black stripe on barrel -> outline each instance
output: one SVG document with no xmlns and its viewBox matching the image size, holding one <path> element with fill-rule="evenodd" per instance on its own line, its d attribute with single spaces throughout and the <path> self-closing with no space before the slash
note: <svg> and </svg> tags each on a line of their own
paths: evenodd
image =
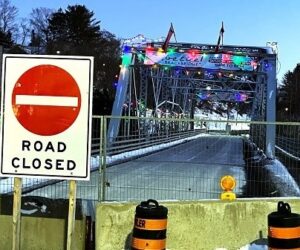
<svg viewBox="0 0 300 250">
<path fill-rule="evenodd" d="M 283 249 L 300 249 L 300 215 L 292 212 L 289 204 L 281 201 L 278 204 L 278 208 L 276 212 L 273 212 L 268 215 L 268 242 L 269 250 L 276 249 L 276 250 Z"/>
<path fill-rule="evenodd" d="M 134 250 L 148 249 L 157 250 L 162 250 L 166 249 L 166 242 L 167 222 L 167 218 L 168 210 L 166 207 L 159 205 L 156 200 L 149 199 L 148 201 L 144 201 L 139 205 L 136 208 L 135 218 L 132 239 L 131 249 Z"/>
</svg>

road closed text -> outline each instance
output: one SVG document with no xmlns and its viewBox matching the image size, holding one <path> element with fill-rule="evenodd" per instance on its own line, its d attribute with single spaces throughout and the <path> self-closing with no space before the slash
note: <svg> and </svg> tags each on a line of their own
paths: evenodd
<svg viewBox="0 0 300 250">
<path fill-rule="evenodd" d="M 64 157 L 60 157 L 57 159 L 51 157 L 44 159 L 39 158 L 39 153 L 49 153 L 46 155 L 51 155 L 51 152 L 54 153 L 53 155 L 57 156 L 64 153 L 67 149 L 67 145 L 63 142 L 58 142 L 54 143 L 50 141 L 48 142 L 36 141 L 32 142 L 27 140 L 22 140 L 22 144 L 21 146 L 23 152 L 30 152 L 36 155 L 36 158 L 30 159 L 26 157 L 13 157 L 11 161 L 11 165 L 16 169 L 22 168 L 23 169 L 40 169 L 42 168 L 48 170 L 68 170 L 70 171 L 76 169 L 76 162 L 70 159 L 61 159 Z"/>
</svg>

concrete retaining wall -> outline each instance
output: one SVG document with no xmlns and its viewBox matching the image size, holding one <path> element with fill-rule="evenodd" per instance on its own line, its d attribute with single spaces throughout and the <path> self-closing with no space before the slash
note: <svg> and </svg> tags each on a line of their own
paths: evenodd
<svg viewBox="0 0 300 250">
<path fill-rule="evenodd" d="M 61 219 L 46 218 L 32 217 L 21 217 L 21 250 L 62 250 L 66 249 L 67 220 Z M 12 216 L 4 215 L 0 215 L 0 249 L 7 250 L 12 248 Z M 75 229 L 74 244 L 72 245 L 72 249 L 77 250 L 85 250 L 85 219 L 80 220 L 76 220 Z"/>
<path fill-rule="evenodd" d="M 160 202 L 160 204 L 166 206 L 169 211 L 168 216 L 167 239 L 167 249 L 174 250 L 198 250 L 202 249 L 206 250 L 222 248 L 232 250 L 241 248 L 251 243 L 260 244 L 266 244 L 267 232 L 267 215 L 272 212 L 277 211 L 277 203 L 281 200 L 290 204 L 293 212 L 300 213 L 300 199 L 244 199 L 231 202 L 218 201 L 172 202 Z M 135 208 L 139 203 L 100 203 L 97 205 L 96 218 L 96 250 L 112 250 L 127 249 L 130 245 L 130 238 L 134 220 Z"/>
</svg>

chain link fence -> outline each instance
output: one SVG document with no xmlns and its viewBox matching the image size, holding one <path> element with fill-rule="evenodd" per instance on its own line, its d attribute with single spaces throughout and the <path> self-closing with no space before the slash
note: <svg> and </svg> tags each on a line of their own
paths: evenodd
<svg viewBox="0 0 300 250">
<path fill-rule="evenodd" d="M 218 199 L 222 191 L 219 184 L 220 178 L 225 175 L 231 175 L 235 177 L 237 184 L 234 190 L 238 197 L 259 197 L 300 196 L 299 185 L 300 181 L 299 168 L 300 158 L 299 151 L 300 143 L 299 137 L 300 123 L 277 123 L 273 124 L 276 128 L 276 144 L 274 148 L 275 158 L 268 158 L 265 153 L 266 149 L 265 140 L 268 123 L 264 123 L 244 121 L 221 121 L 194 119 L 170 118 L 104 117 L 93 116 L 92 127 L 91 174 L 90 181 L 77 181 L 77 198 L 85 200 L 100 201 L 138 201 L 150 198 L 160 200 L 183 200 Z M 51 198 L 68 198 L 68 181 L 23 178 L 23 195 L 30 195 Z M 0 190 L 2 195 L 13 194 L 13 178 L 1 178 L 0 183 Z M 109 136 L 108 127 L 113 118 L 118 122 L 118 134 L 114 137 Z"/>
</svg>

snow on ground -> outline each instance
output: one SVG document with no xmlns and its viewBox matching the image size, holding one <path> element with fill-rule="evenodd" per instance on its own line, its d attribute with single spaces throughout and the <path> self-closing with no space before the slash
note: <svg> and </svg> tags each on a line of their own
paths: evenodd
<svg viewBox="0 0 300 250">
<path fill-rule="evenodd" d="M 237 250 L 267 250 L 268 248 L 268 246 L 266 245 L 259 245 L 253 244 L 249 245 L 249 244 L 247 245 L 242 247 Z M 224 248 L 217 248 L 214 250 L 228 250 L 230 249 Z"/>
<path fill-rule="evenodd" d="M 286 168 L 281 162 L 276 159 L 265 165 L 265 166 L 267 170 L 268 169 L 271 176 L 271 178 L 276 185 L 279 193 L 280 197 L 299 197 L 300 195 L 300 190 L 298 185 L 294 179 L 290 174 Z"/>
<path fill-rule="evenodd" d="M 242 250 L 267 250 L 268 248 L 268 246 L 266 245 L 262 245 L 250 244 L 252 245 L 247 245 L 239 249 Z"/>
<path fill-rule="evenodd" d="M 207 129 L 214 130 L 226 130 L 227 121 L 229 121 L 230 129 L 233 130 L 244 130 L 249 129 L 249 123 L 251 119 L 246 115 L 239 115 L 236 110 L 232 110 L 231 115 L 228 117 L 224 117 L 219 115 L 219 114 L 207 112 L 207 111 L 198 110 L 195 114 L 195 119 L 207 120 L 211 120 L 216 122 L 207 122 L 206 127 L 207 125 Z"/>
</svg>

